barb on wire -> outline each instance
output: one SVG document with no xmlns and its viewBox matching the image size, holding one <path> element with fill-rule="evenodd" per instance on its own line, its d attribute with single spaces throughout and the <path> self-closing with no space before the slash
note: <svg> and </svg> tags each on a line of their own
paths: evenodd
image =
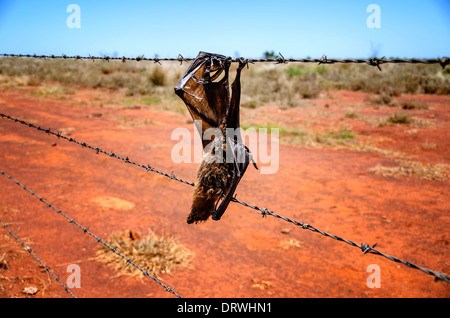
<svg viewBox="0 0 450 318">
<path fill-rule="evenodd" d="M 32 255 L 35 260 L 49 273 L 53 276 L 53 277 L 65 290 L 68 293 L 74 298 L 77 298 L 71 291 L 59 278 L 59 277 L 54 274 L 52 270 L 43 263 L 34 253 L 31 249 L 31 248 L 26 245 L 15 233 L 11 231 L 7 225 L 0 220 L 0 225 L 1 225 L 8 231 L 10 235 L 14 237 L 30 255 Z"/>
<path fill-rule="evenodd" d="M 113 247 L 107 243 L 101 238 L 92 233 L 88 228 L 83 226 L 75 220 L 76 219 L 71 218 L 62 211 L 27 187 L 2 170 L 0 168 L 0 173 L 18 185 L 45 204 L 67 219 L 70 223 L 75 225 L 81 229 L 85 233 L 89 235 L 94 238 L 97 242 L 102 244 L 110 250 L 122 258 L 128 263 L 132 265 L 142 272 L 146 276 L 150 278 L 165 288 L 166 291 L 171 293 L 179 298 L 183 298 L 178 294 L 170 287 L 166 285 L 159 280 L 155 277 L 151 275 L 148 271 L 143 269 L 132 260 L 121 253 L 117 251 L 116 247 Z"/>
<path fill-rule="evenodd" d="M 178 59 L 180 62 L 180 67 L 182 65 L 183 61 L 187 61 L 186 60 L 181 54 L 178 54 Z"/>
<path fill-rule="evenodd" d="M 366 59 L 328 59 L 325 54 L 319 59 L 306 58 L 302 59 L 291 58 L 287 59 L 279 52 L 280 57 L 272 58 L 247 59 L 249 63 L 270 62 L 276 64 L 299 63 L 340 64 L 356 63 L 357 64 L 366 64 L 371 66 L 375 66 L 380 70 L 382 64 L 435 64 L 439 64 L 444 69 L 450 62 L 450 58 L 446 57 L 429 59 L 405 58 L 404 59 L 396 58 L 387 59 L 374 57 Z M 152 61 L 161 65 L 160 61 L 178 61 L 182 66 L 182 62 L 194 61 L 194 58 L 185 58 L 180 54 L 175 58 L 161 58 L 157 57 L 151 58 L 147 58 L 143 55 L 135 57 L 136 58 L 121 56 L 123 57 L 97 56 L 87 56 L 73 55 L 75 56 L 59 55 L 13 54 L 3 53 L 5 54 L 0 54 L 0 57 L 21 58 L 54 59 L 93 60 L 91 61 L 102 60 L 109 62 L 111 60 L 118 60 L 124 63 L 127 61 Z M 231 59 L 232 62 L 239 62 L 240 58 Z"/>
<path fill-rule="evenodd" d="M 368 64 L 372 66 L 376 66 L 381 72 L 380 63 L 382 63 L 385 57 L 382 57 L 381 59 L 374 57 L 375 58 L 370 58 L 367 63 Z"/>
<path fill-rule="evenodd" d="M 283 55 L 279 52 L 279 54 L 280 56 L 276 58 L 276 61 L 278 61 L 274 64 L 287 64 L 287 63 Z"/>
<path fill-rule="evenodd" d="M 318 64 L 319 65 L 324 64 L 328 64 L 328 60 L 326 55 L 324 54 L 321 58 Z"/>
<path fill-rule="evenodd" d="M 305 222 L 299 222 L 275 213 L 268 209 L 249 204 L 236 198 L 236 196 L 230 200 L 255 210 L 264 217 L 268 215 L 275 217 L 298 226 L 302 229 L 309 230 L 342 242 L 358 248 L 362 250 L 364 254 L 369 253 L 382 256 L 392 261 L 401 263 L 412 268 L 418 269 L 425 273 L 435 276 L 435 278 L 448 282 L 450 282 L 450 277 L 442 273 L 422 267 L 412 263 L 384 253 L 374 248 L 376 244 L 372 246 L 362 243 L 360 244 L 326 232 L 319 229 Z M 194 183 L 181 179 L 176 176 L 172 173 L 168 174 L 164 172 L 157 170 L 149 165 L 145 165 L 132 161 L 127 156 L 126 158 L 104 151 L 100 148 L 91 146 L 83 142 L 76 141 L 75 139 L 66 137 L 50 131 L 50 129 L 44 129 L 31 123 L 0 113 L 0 117 L 2 117 L 23 124 L 27 126 L 67 140 L 67 141 L 75 143 L 92 150 L 96 151 L 97 154 L 102 153 L 123 161 L 137 166 L 143 168 L 148 172 L 149 171 L 155 172 L 176 181 L 192 186 L 194 186 Z"/>
</svg>

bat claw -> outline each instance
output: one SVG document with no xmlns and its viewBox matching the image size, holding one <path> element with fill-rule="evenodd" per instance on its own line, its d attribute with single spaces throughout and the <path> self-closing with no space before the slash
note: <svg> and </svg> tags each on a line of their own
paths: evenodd
<svg viewBox="0 0 450 318">
<path fill-rule="evenodd" d="M 246 65 L 248 69 L 248 63 L 254 63 L 252 62 L 247 59 L 242 58 L 244 57 L 240 57 L 236 59 L 239 63 L 239 67 L 238 68 L 239 70 L 245 67 Z"/>
</svg>

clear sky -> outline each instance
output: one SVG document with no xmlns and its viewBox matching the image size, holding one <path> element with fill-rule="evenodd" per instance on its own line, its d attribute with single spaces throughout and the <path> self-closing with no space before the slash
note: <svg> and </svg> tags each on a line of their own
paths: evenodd
<svg viewBox="0 0 450 318">
<path fill-rule="evenodd" d="M 237 0 L 207 1 L 187 0 L 183 1 L 89 0 L 34 0 L 0 0 L 0 53 L 31 54 L 102 55 L 135 57 L 143 54 L 147 57 L 177 57 L 179 53 L 186 57 L 195 57 L 200 50 L 236 57 L 259 58 L 267 50 L 282 53 L 285 58 L 320 58 L 324 53 L 330 58 L 367 58 L 372 56 L 432 58 L 450 55 L 450 0 L 301 0 L 275 0 L 269 1 Z M 66 22 L 71 13 L 65 11 L 70 4 L 77 4 L 80 8 L 80 28 L 69 28 Z M 380 9 L 380 28 L 368 28 L 367 19 L 373 12 L 366 12 L 369 4 L 376 4 Z"/>
</svg>

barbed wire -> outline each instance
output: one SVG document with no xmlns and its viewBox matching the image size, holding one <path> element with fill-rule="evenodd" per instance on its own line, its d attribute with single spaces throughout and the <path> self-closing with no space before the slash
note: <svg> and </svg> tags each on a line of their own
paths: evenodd
<svg viewBox="0 0 450 318">
<path fill-rule="evenodd" d="M 64 288 L 66 292 L 70 294 L 73 298 L 77 298 L 71 291 L 59 278 L 59 277 L 54 274 L 52 270 L 41 261 L 34 253 L 31 248 L 26 245 L 16 234 L 9 229 L 7 225 L 0 220 L 0 225 L 2 225 L 9 233 L 12 236 L 17 240 L 28 253 L 32 255 L 32 256 L 47 272 L 51 274 L 56 281 Z"/>
<path fill-rule="evenodd" d="M 169 178 L 189 185 L 194 187 L 194 183 L 181 179 L 177 177 L 172 173 L 168 174 L 162 171 L 157 170 L 149 165 L 145 165 L 135 162 L 131 160 L 127 157 L 122 157 L 118 155 L 113 152 L 108 152 L 101 149 L 102 148 L 92 146 L 84 142 L 80 142 L 70 137 L 65 136 L 58 132 L 57 133 L 53 132 L 50 128 L 46 129 L 40 127 L 29 122 L 0 113 L 0 117 L 8 119 L 13 121 L 19 123 L 46 133 L 79 145 L 86 148 L 96 151 L 97 154 L 101 153 L 114 158 L 139 167 L 146 169 L 147 172 L 150 171 L 154 172 Z"/>
<path fill-rule="evenodd" d="M 359 244 L 350 240 L 345 239 L 336 235 L 331 234 L 321 230 L 305 222 L 299 222 L 278 214 L 266 208 L 262 208 L 258 206 L 249 204 L 236 198 L 236 196 L 230 200 L 244 206 L 255 210 L 264 217 L 269 215 L 293 224 L 303 229 L 312 231 L 322 235 L 345 243 L 358 248 L 362 250 L 363 254 L 369 253 L 382 256 L 389 260 L 400 263 L 428 274 L 446 282 L 450 282 L 450 277 L 440 272 L 419 266 L 415 264 L 384 253 L 377 249 L 375 249 L 376 243 L 371 246 L 364 243 Z M 84 142 L 80 142 L 76 140 L 51 131 L 50 129 L 45 129 L 31 123 L 0 113 L 0 117 L 8 119 L 57 137 L 82 146 L 83 147 L 96 151 L 97 154 L 101 153 L 130 164 L 143 168 L 148 172 L 151 171 L 177 181 L 194 187 L 194 183 L 182 179 L 173 174 L 173 172 L 169 174 L 158 170 L 148 165 L 141 164 L 133 161 L 126 157 L 119 156 L 112 152 L 107 152 L 98 147 L 91 146 Z"/>
<path fill-rule="evenodd" d="M 380 58 L 374 57 L 366 59 L 339 59 L 327 58 L 326 54 L 319 58 L 305 58 L 301 59 L 291 58 L 285 58 L 280 52 L 278 57 L 270 58 L 260 58 L 256 59 L 250 58 L 246 59 L 241 57 L 232 59 L 230 56 L 229 60 L 232 62 L 238 62 L 243 60 L 247 63 L 264 63 L 266 62 L 278 64 L 297 63 L 332 64 L 350 64 L 348 63 L 365 64 L 376 67 L 381 71 L 381 65 L 384 64 L 439 64 L 444 69 L 450 62 L 450 57 L 421 59 L 417 58 L 390 58 L 386 59 L 385 57 Z M 155 63 L 161 64 L 161 61 L 176 61 L 180 62 L 180 66 L 184 62 L 194 61 L 194 58 L 185 58 L 179 53 L 177 58 L 158 58 L 160 57 L 148 58 L 144 57 L 144 55 L 136 57 L 131 57 L 90 56 L 85 56 L 75 55 L 71 56 L 63 54 L 61 55 L 12 54 L 0 54 L 0 57 L 21 58 L 54 59 L 79 60 L 103 60 L 108 62 L 111 60 L 118 60 L 124 63 L 128 61 L 151 61 Z"/>
<path fill-rule="evenodd" d="M 83 226 L 75 220 L 76 219 L 71 218 L 62 211 L 46 200 L 42 197 L 37 194 L 29 188 L 2 170 L 0 168 L 0 173 L 12 181 L 45 204 L 67 219 L 69 223 L 73 224 L 82 230 L 84 233 L 89 235 L 95 239 L 97 243 L 100 243 L 111 251 L 118 255 L 128 263 L 132 265 L 142 272 L 146 276 L 150 278 L 160 285 L 165 288 L 166 291 L 171 293 L 179 298 L 183 298 L 178 294 L 170 287 L 166 285 L 159 280 L 155 277 L 151 275 L 148 271 L 143 269 L 138 265 L 130 258 L 127 257 L 118 251 L 116 247 L 114 247 L 107 243 L 101 238 L 92 233 L 88 228 Z"/>
</svg>

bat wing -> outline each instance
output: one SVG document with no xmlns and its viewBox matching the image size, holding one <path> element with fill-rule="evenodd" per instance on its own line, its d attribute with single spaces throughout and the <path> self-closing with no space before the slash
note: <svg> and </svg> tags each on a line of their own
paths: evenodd
<svg viewBox="0 0 450 318">
<path fill-rule="evenodd" d="M 201 127 L 197 127 L 202 136 L 207 128 L 218 128 L 226 119 L 230 103 L 229 98 L 229 91 L 228 76 L 230 64 L 230 59 L 222 55 L 200 52 L 178 83 L 175 87 L 175 92 L 185 103 L 194 121 L 201 121 Z M 210 141 L 203 141 L 204 148 Z"/>
<path fill-rule="evenodd" d="M 252 160 L 252 156 L 248 148 L 244 145 L 240 143 L 235 143 L 234 141 L 230 141 L 231 146 L 233 154 L 233 166 L 234 164 L 231 180 L 230 186 L 225 194 L 222 194 L 221 198 L 216 202 L 216 206 L 212 215 L 212 220 L 219 220 L 222 216 L 227 208 L 239 183 L 245 172 L 249 164 Z"/>
<path fill-rule="evenodd" d="M 228 77 L 231 59 L 221 55 L 200 52 L 176 86 L 174 91 L 185 103 L 194 121 L 201 121 L 201 127 L 197 126 L 202 137 L 209 128 L 223 128 L 232 128 L 234 133 L 229 136 L 226 130 L 227 135 L 223 141 L 214 140 L 214 144 L 219 143 L 220 148 L 222 142 L 226 142 L 227 162 L 222 164 L 229 165 L 230 177 L 227 188 L 222 190 L 222 194 L 216 202 L 212 215 L 213 220 L 219 220 L 224 213 L 233 197 L 235 191 L 249 164 L 252 160 L 252 156 L 249 150 L 242 142 L 239 129 L 240 125 L 239 109 L 241 89 L 240 84 L 241 69 L 247 64 L 244 60 L 239 60 L 239 66 L 237 70 L 236 77 L 231 86 L 232 93 L 230 97 Z M 204 140 L 203 145 L 204 150 L 212 142 Z"/>
<path fill-rule="evenodd" d="M 245 61 L 239 59 L 239 66 L 237 70 L 236 77 L 232 85 L 232 94 L 230 104 L 227 113 L 227 128 L 231 128 L 235 129 L 232 137 L 227 136 L 227 152 L 230 152 L 233 166 L 230 186 L 225 194 L 222 194 L 221 198 L 217 201 L 215 209 L 212 216 L 212 220 L 220 220 L 231 200 L 236 189 L 250 162 L 253 162 L 254 167 L 258 169 L 252 157 L 250 150 L 242 143 L 239 127 L 240 129 L 240 119 L 239 114 L 241 89 L 240 88 L 240 77 L 242 68 L 246 65 Z"/>
<path fill-rule="evenodd" d="M 231 86 L 232 90 L 232 93 L 229 107 L 226 114 L 227 118 L 227 128 L 233 128 L 235 129 L 240 128 L 240 118 L 239 114 L 240 108 L 240 98 L 241 92 L 240 79 L 242 68 L 247 64 L 243 60 L 239 60 L 239 65 L 236 72 L 236 76 L 234 81 Z"/>
</svg>

